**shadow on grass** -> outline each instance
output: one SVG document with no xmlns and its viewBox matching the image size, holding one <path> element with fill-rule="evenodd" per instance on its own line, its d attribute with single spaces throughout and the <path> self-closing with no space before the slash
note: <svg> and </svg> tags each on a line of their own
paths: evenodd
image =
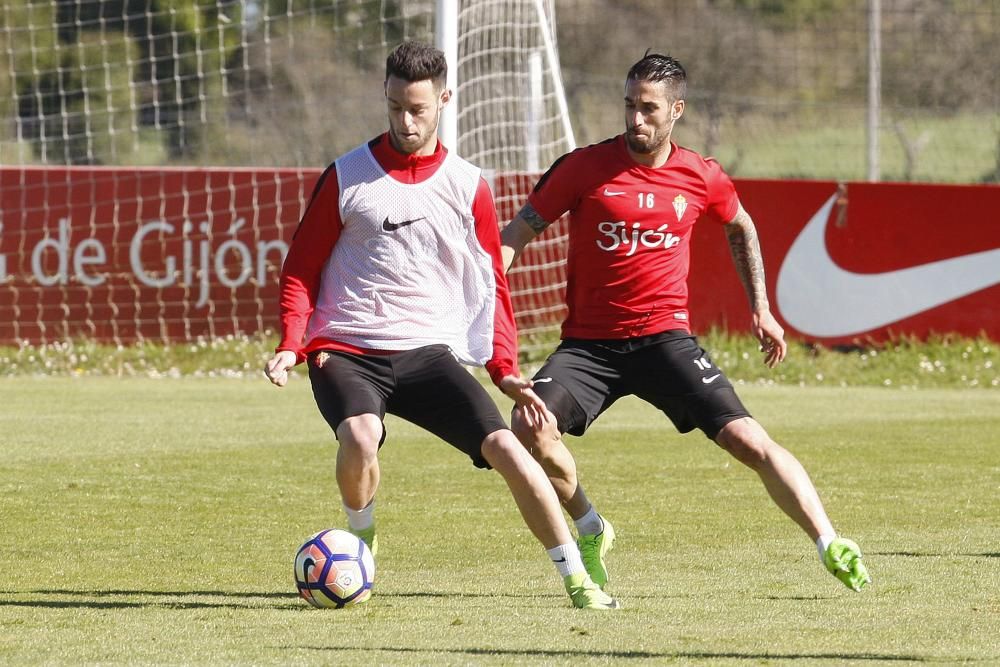
<svg viewBox="0 0 1000 667">
<path fill-rule="evenodd" d="M 767 595 L 765 596 L 756 596 L 757 599 L 778 600 L 803 601 L 818 601 L 835 599 L 836 596 L 832 595 Z"/>
<path fill-rule="evenodd" d="M 984 558 L 1000 558 L 1000 552 L 966 553 L 951 553 L 929 552 L 901 551 L 894 551 L 890 552 L 871 552 L 870 555 L 908 557 L 961 557 Z"/>
<path fill-rule="evenodd" d="M 84 590 L 62 589 L 36 589 L 23 591 L 0 591 L 0 596 L 23 596 L 60 597 L 65 599 L 34 599 L 22 600 L 0 599 L 0 607 L 71 608 L 113 609 L 152 608 L 177 609 L 241 609 L 246 610 L 263 609 L 312 610 L 295 592 L 239 592 L 198 590 L 194 591 L 165 591 L 121 589 Z M 377 591 L 378 598 L 527 598 L 534 599 L 550 597 L 562 599 L 561 595 L 516 594 L 504 593 L 493 594 L 454 592 L 403 592 Z M 175 600 L 144 601 L 140 600 L 111 600 L 116 597 L 126 597 L 179 598 Z M 224 600 L 191 600 L 205 597 L 224 598 Z"/>
<path fill-rule="evenodd" d="M 95 597 L 120 596 L 182 597 L 199 596 L 210 596 L 234 598 L 259 599 L 294 599 L 299 596 L 293 592 L 237 592 L 217 590 L 212 591 L 207 590 L 165 591 L 151 590 L 121 589 L 80 590 L 69 589 L 39 589 L 28 591 L 3 591 L 2 594 L 27 594 L 80 596 Z"/>
<path fill-rule="evenodd" d="M 899 662 L 931 662 L 935 660 L 918 656 L 875 653 L 771 653 L 692 651 L 606 651 L 527 649 L 423 649 L 408 647 L 354 647 L 339 645 L 330 647 L 314 646 L 286 646 L 272 647 L 284 650 L 294 649 L 318 651 L 336 651 L 355 650 L 364 652 L 403 653 L 424 653 L 428 654 L 443 653 L 477 656 L 544 657 L 552 658 L 567 657 L 629 659 L 698 659 L 787 660 L 876 661 Z"/>
<path fill-rule="evenodd" d="M 40 596 L 40 599 L 13 600 L 0 598 L 0 607 L 13 607 L 85 609 L 146 609 L 151 608 L 174 609 L 235 609 L 239 610 L 280 609 L 294 610 L 303 608 L 296 593 L 207 591 L 208 590 L 180 591 L 130 590 L 122 589 L 82 590 L 62 589 L 38 589 L 22 591 L 0 591 L 0 596 Z M 159 598 L 155 601 L 108 599 L 117 597 L 148 597 Z M 192 600 L 204 597 L 224 598 L 226 600 Z M 167 600 L 162 598 L 178 598 L 175 600 Z"/>
</svg>

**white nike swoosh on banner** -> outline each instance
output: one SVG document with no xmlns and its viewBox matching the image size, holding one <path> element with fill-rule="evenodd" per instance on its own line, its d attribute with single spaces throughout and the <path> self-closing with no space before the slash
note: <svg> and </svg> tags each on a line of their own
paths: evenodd
<svg viewBox="0 0 1000 667">
<path fill-rule="evenodd" d="M 611 191 L 606 188 L 604 190 L 604 195 L 610 197 L 623 195 L 626 193 L 623 191 Z"/>
<path fill-rule="evenodd" d="M 843 269 L 834 262 L 826 246 L 825 232 L 830 212 L 836 200 L 837 194 L 831 196 L 805 226 L 790 248 L 779 271 L 776 286 L 777 303 L 780 314 L 791 326 L 808 335 L 827 337 L 853 335 L 882 327 L 1000 283 L 1000 248 L 882 273 L 860 274 Z"/>
</svg>

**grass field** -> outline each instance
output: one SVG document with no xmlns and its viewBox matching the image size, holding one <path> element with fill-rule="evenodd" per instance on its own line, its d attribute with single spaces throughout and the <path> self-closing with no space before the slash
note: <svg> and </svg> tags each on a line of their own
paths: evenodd
<svg viewBox="0 0 1000 667">
<path fill-rule="evenodd" d="M 839 529 L 863 545 L 875 585 L 854 595 L 821 569 L 813 545 L 770 503 L 755 476 L 697 434 L 678 437 L 652 408 L 631 400 L 620 403 L 573 445 L 591 496 L 619 529 L 610 587 L 625 606 L 621 612 L 591 613 L 572 610 L 551 565 L 521 523 L 498 475 L 473 469 L 460 454 L 405 423 L 389 418 L 378 510 L 381 547 L 375 597 L 359 609 L 315 611 L 295 596 L 290 562 L 297 545 L 314 530 L 345 525 L 333 477 L 334 444 L 301 377 L 279 392 L 263 380 L 34 377 L 0 378 L 0 664 L 516 664 L 1000 664 L 1000 393 L 982 390 L 751 386 L 740 389 L 747 405 L 808 467 Z"/>
</svg>

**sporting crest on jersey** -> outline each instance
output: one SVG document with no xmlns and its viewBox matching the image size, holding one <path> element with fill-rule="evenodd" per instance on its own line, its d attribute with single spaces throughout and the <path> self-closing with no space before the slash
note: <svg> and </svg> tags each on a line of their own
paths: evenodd
<svg viewBox="0 0 1000 667">
<path fill-rule="evenodd" d="M 677 216 L 678 221 L 681 220 L 688 205 L 686 200 L 684 196 L 679 194 L 673 199 L 673 207 Z"/>
</svg>

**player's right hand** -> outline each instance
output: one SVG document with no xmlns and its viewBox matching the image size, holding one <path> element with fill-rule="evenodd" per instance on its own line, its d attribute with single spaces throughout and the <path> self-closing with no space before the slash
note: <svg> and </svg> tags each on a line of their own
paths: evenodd
<svg viewBox="0 0 1000 667">
<path fill-rule="evenodd" d="M 518 376 L 508 375 L 502 378 L 500 385 L 501 390 L 515 402 L 517 410 L 521 411 L 526 423 L 533 428 L 537 428 L 548 421 L 548 411 L 544 401 L 532 390 L 533 382 Z"/>
<path fill-rule="evenodd" d="M 281 387 L 286 385 L 288 378 L 288 371 L 296 365 L 296 357 L 295 353 L 288 350 L 282 350 L 277 352 L 265 365 L 264 372 L 267 378 L 276 386 Z"/>
<path fill-rule="evenodd" d="M 765 363 L 769 368 L 773 368 L 783 361 L 787 352 L 787 344 L 784 338 L 784 331 L 769 310 L 753 313 L 752 333 L 759 341 L 761 350 L 765 356 Z"/>
</svg>

